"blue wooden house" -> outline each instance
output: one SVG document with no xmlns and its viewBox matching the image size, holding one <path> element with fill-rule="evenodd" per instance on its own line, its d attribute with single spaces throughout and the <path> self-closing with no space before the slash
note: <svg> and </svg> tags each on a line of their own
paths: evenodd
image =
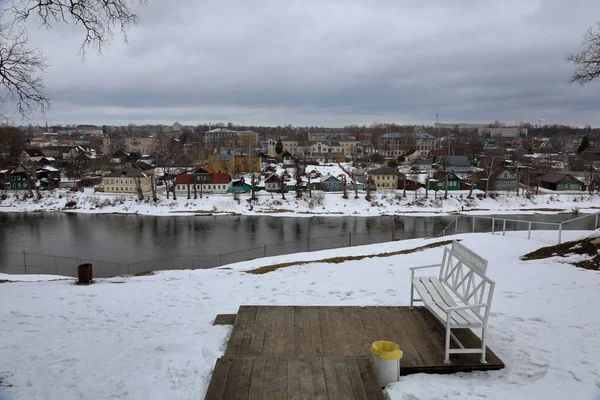
<svg viewBox="0 0 600 400">
<path fill-rule="evenodd" d="M 326 175 L 321 178 L 321 182 L 322 190 L 326 192 L 336 192 L 341 191 L 343 190 L 343 186 L 342 181 L 338 178 L 334 176 L 327 174 L 329 175 Z"/>
</svg>

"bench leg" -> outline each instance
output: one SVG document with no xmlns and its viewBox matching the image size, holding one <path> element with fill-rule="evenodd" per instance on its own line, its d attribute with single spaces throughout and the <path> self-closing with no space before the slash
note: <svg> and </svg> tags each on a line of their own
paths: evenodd
<svg viewBox="0 0 600 400">
<path fill-rule="evenodd" d="M 414 290 L 414 287 L 411 279 L 411 284 L 410 301 L 410 309 L 413 309 Z"/>
<path fill-rule="evenodd" d="M 482 338 L 481 336 L 482 344 L 481 350 L 482 352 L 481 359 L 481 363 L 487 363 L 486 358 L 486 339 L 485 332 L 486 328 L 482 328 Z"/>
<path fill-rule="evenodd" d="M 445 365 L 450 363 L 449 354 L 451 335 L 450 325 L 446 324 L 446 331 L 445 350 L 445 356 L 444 361 Z"/>
</svg>

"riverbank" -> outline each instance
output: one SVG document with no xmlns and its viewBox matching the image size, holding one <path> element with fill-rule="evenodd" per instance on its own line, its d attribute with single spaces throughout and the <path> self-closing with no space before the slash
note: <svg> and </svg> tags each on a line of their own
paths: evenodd
<svg viewBox="0 0 600 400">
<path fill-rule="evenodd" d="M 425 199 L 425 190 L 420 190 L 416 197 L 414 192 L 408 192 L 406 197 L 402 197 L 402 191 L 386 192 L 373 192 L 371 202 L 365 199 L 366 193 L 359 193 L 357 199 L 353 192 L 348 193 L 348 198 L 344 200 L 341 193 L 314 193 L 311 199 L 306 192 L 301 199 L 295 199 L 295 193 L 287 193 L 284 200 L 280 194 L 257 193 L 258 200 L 250 202 L 250 194 L 239 194 L 236 199 L 233 195 L 211 195 L 207 197 L 195 199 L 180 196 L 175 200 L 162 194 L 156 203 L 149 199 L 141 201 L 132 196 L 87 192 L 70 192 L 63 189 L 49 192 L 42 192 L 42 198 L 27 198 L 23 192 L 9 192 L 5 199 L 0 200 L 0 212 L 66 212 L 108 214 L 112 213 L 160 216 L 185 216 L 194 215 L 201 216 L 224 215 L 265 215 L 287 217 L 308 217 L 318 215 L 337 216 L 371 216 L 409 214 L 414 215 L 435 215 L 465 212 L 476 214 L 510 214 L 544 212 L 594 212 L 600 208 L 600 196 L 585 193 L 553 194 L 541 194 L 528 198 L 511 194 L 506 194 L 484 197 L 482 192 L 474 191 L 472 199 L 468 199 L 468 191 L 451 191 L 447 199 L 443 199 L 443 193 L 430 192 L 429 197 Z"/>
<path fill-rule="evenodd" d="M 441 241 L 434 238 L 408 240 L 375 245 L 258 259 L 210 270 L 163 271 L 148 276 L 99 279 L 91 286 L 78 286 L 69 278 L 0 275 L 0 280 L 16 281 L 0 283 L 0 332 L 4 345 L 0 347 L 0 397 L 35 399 L 108 398 L 113 397 L 134 399 L 203 398 L 216 360 L 223 355 L 231 330 L 231 326 L 212 326 L 215 316 L 220 313 L 236 313 L 240 305 L 310 305 L 397 306 L 408 305 L 410 293 L 410 266 L 438 263 L 443 253 L 440 247 L 412 252 L 406 251 Z M 486 234 L 466 234 L 442 238 L 446 240 L 457 238 L 489 260 L 487 272 L 496 285 L 488 333 L 488 344 L 506 364 L 506 368 L 498 371 L 438 375 L 420 374 L 407 376 L 386 388 L 390 399 L 416 398 L 437 399 L 450 392 L 453 398 L 563 398 L 577 394 L 576 398 L 591 398 L 598 393 L 599 372 L 594 363 L 600 356 L 600 338 L 596 324 L 600 317 L 600 308 L 592 306 L 600 280 L 599 272 L 573 267 L 573 256 L 524 261 L 520 257 L 541 247 L 556 244 L 556 231 L 539 231 L 534 239 L 526 240 L 527 232 L 512 232 L 506 236 Z M 251 274 L 244 271 L 281 263 L 292 264 L 269 273 Z M 564 240 L 574 240 L 595 234 L 588 231 L 567 231 Z M 333 263 L 326 259 L 369 255 L 373 257 Z M 381 255 L 400 251 L 404 254 Z"/>
</svg>

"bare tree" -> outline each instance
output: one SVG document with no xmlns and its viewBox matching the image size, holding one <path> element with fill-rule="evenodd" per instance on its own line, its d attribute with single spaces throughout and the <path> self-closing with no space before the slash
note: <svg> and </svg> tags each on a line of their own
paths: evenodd
<svg viewBox="0 0 600 400">
<path fill-rule="evenodd" d="M 143 190 L 142 189 L 140 177 L 135 177 L 134 179 L 136 187 L 136 189 L 138 197 L 139 200 L 142 201 L 144 200 Z"/>
<path fill-rule="evenodd" d="M 100 53 L 113 37 L 113 28 L 118 26 L 126 40 L 126 33 L 131 26 L 138 23 L 139 17 L 132 11 L 129 0 L 88 0 L 84 1 L 62 0 L 22 0 L 12 2 L 13 6 L 3 12 L 2 18 L 4 23 L 0 25 L 0 85 L 6 90 L 0 97 L 0 103 L 6 103 L 9 99 L 15 101 L 18 112 L 26 118 L 33 110 L 39 108 L 42 112 L 49 107 L 49 100 L 45 93 L 41 75 L 47 65 L 41 50 L 30 47 L 26 30 L 24 26 L 27 20 L 36 18 L 42 27 L 51 28 L 56 24 L 71 24 L 83 27 L 84 37 L 79 53 L 84 58 L 86 49 L 92 45 Z M 139 0 L 141 4 L 146 0 Z"/>
<path fill-rule="evenodd" d="M 154 175 L 150 175 L 151 179 L 150 185 L 151 183 L 152 198 L 154 202 L 156 202 L 158 201 L 156 189 L 156 181 Z"/>
<path fill-rule="evenodd" d="M 594 27 L 590 27 L 583 36 L 580 51 L 576 53 L 571 53 L 566 56 L 566 60 L 574 64 L 575 64 L 575 71 L 570 79 L 570 83 L 576 83 L 580 85 L 583 85 L 590 82 L 599 76 L 600 76 L 600 22 Z"/>
<path fill-rule="evenodd" d="M 251 196 L 250 200 L 252 201 L 256 201 L 257 200 L 256 193 L 256 177 L 254 173 L 252 173 L 251 178 Z"/>
<path fill-rule="evenodd" d="M 358 188 L 356 177 L 354 173 L 352 173 L 352 177 L 353 187 L 355 195 L 355 199 L 359 199 L 358 192 L 357 186 Z"/>
</svg>

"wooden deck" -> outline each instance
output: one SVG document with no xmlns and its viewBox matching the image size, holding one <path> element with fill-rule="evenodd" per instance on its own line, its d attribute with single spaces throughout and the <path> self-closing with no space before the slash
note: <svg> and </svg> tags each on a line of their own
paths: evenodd
<svg viewBox="0 0 600 400">
<path fill-rule="evenodd" d="M 285 398 L 304 398 L 305 393 L 312 393 L 308 398 L 379 399 L 382 394 L 370 363 L 370 344 L 377 340 L 389 340 L 399 344 L 404 353 L 401 363 L 401 375 L 417 373 L 446 373 L 501 369 L 505 364 L 488 348 L 486 356 L 487 363 L 482 365 L 477 354 L 451 355 L 451 364 L 443 364 L 445 329 L 427 309 L 421 307 L 350 307 L 254 306 L 241 306 L 235 319 L 225 355 L 217 361 L 207 394 L 205 399 Z M 481 342 L 469 329 L 453 331 L 465 347 L 479 347 Z M 352 396 L 339 394 L 347 392 L 348 387 L 352 388 Z M 326 390 L 322 391 L 323 379 Z M 373 393 L 373 385 L 378 389 Z"/>
</svg>

